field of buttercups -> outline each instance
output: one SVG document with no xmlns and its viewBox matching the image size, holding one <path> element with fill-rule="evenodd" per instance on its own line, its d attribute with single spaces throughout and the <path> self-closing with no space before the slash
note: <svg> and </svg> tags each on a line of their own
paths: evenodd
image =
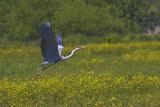
<svg viewBox="0 0 160 107">
<path fill-rule="evenodd" d="M 48 66 L 44 69 L 40 68 L 39 65 L 42 62 L 40 50 L 37 46 L 28 46 L 6 47 L 0 48 L 0 92 L 0 106 L 5 107 L 54 107 L 99 107 L 103 106 L 116 107 L 144 107 L 148 106 L 151 107 L 155 107 L 160 106 L 160 72 L 160 66 L 159 68 L 160 60 L 160 42 L 143 42 L 141 43 L 122 43 L 110 44 L 106 43 L 102 44 L 87 44 L 86 48 L 76 53 L 74 57 L 66 61 L 58 63 L 54 65 Z M 71 45 L 66 47 L 63 53 L 66 55 L 74 46 Z M 34 78 L 34 75 L 42 70 L 43 74 L 39 78 Z"/>
</svg>

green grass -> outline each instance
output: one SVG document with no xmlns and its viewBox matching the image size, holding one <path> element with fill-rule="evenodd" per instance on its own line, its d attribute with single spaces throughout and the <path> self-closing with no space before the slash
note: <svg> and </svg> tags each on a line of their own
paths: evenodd
<svg viewBox="0 0 160 107">
<path fill-rule="evenodd" d="M 160 68 L 159 63 L 160 65 L 160 61 L 155 60 L 160 56 L 153 53 L 159 51 L 160 47 L 160 43 L 156 42 L 148 42 L 146 43 L 130 43 L 108 44 L 88 44 L 85 49 L 83 49 L 76 53 L 77 54 L 70 59 L 53 65 L 52 65 L 48 68 L 46 70 L 49 75 L 59 74 L 78 73 L 82 71 L 93 71 L 99 73 L 113 73 L 119 75 L 130 75 L 138 73 L 153 74 L 159 74 Z M 39 45 L 33 45 L 29 46 L 25 46 L 1 48 L 0 51 L 0 76 L 1 78 L 5 77 L 14 78 L 18 77 L 19 78 L 30 78 L 36 74 L 40 69 L 41 71 L 40 63 L 42 62 L 42 58 L 40 50 L 38 46 Z M 137 55 L 140 49 L 143 53 L 142 56 L 145 60 L 137 59 L 137 61 L 128 60 L 124 60 L 122 57 L 127 54 L 134 57 L 131 53 L 138 52 L 136 53 Z M 63 51 L 64 55 L 67 55 L 71 50 L 75 46 L 66 46 L 65 50 Z M 153 54 L 150 58 L 155 57 L 152 61 L 146 59 L 149 56 L 145 56 L 145 53 L 150 53 L 148 52 L 152 52 Z"/>
</svg>

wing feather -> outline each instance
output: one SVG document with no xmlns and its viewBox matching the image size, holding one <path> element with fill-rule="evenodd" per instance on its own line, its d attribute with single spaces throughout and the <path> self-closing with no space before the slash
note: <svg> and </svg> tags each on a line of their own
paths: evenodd
<svg viewBox="0 0 160 107">
<path fill-rule="evenodd" d="M 56 41 L 56 39 L 53 32 L 51 28 L 48 24 L 49 23 L 46 23 L 42 25 L 40 29 L 41 45 L 41 49 L 42 55 L 44 59 L 44 62 L 53 63 L 58 62 L 56 61 L 60 60 L 60 57 L 58 51 L 58 45 Z"/>
</svg>

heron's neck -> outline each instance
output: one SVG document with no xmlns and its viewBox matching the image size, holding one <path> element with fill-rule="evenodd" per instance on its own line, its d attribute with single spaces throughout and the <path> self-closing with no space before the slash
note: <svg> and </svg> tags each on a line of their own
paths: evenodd
<svg viewBox="0 0 160 107">
<path fill-rule="evenodd" d="M 80 49 L 81 48 L 76 48 L 72 50 L 70 55 L 66 56 L 62 56 L 61 54 L 62 60 L 70 59 L 69 58 L 73 56 L 76 51 Z"/>
</svg>

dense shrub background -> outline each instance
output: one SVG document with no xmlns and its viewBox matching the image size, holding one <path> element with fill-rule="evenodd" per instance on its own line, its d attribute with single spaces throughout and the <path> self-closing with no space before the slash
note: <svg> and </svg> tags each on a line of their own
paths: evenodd
<svg viewBox="0 0 160 107">
<path fill-rule="evenodd" d="M 93 36 L 95 35 L 100 36 L 104 36 L 112 34 L 118 34 L 137 33 L 146 31 L 148 29 L 152 29 L 156 26 L 160 24 L 160 0 L 0 0 L 0 38 L 4 40 L 24 40 L 26 41 L 36 39 L 38 38 L 38 31 L 39 27 L 45 20 L 50 20 L 53 28 L 56 34 L 60 32 L 64 34 L 80 34 L 89 36 Z"/>
</svg>

